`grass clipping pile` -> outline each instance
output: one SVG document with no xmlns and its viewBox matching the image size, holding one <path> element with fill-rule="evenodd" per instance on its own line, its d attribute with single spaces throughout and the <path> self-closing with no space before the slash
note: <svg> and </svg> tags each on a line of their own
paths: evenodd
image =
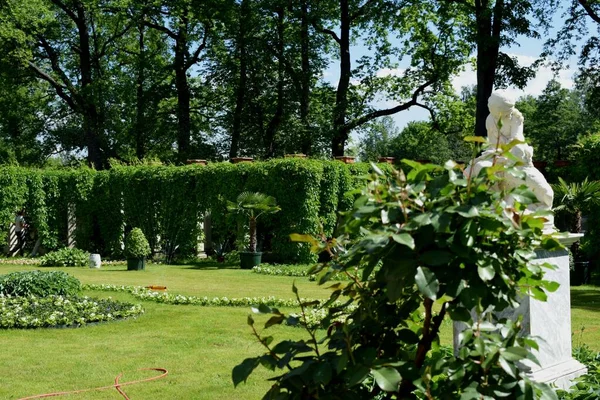
<svg viewBox="0 0 600 400">
<path fill-rule="evenodd" d="M 0 276 L 0 328 L 5 329 L 18 328 L 22 329 L 52 327 L 77 327 L 92 323 L 109 321 L 137 316 L 144 312 L 142 305 L 114 301 L 110 299 L 97 299 L 80 296 L 81 284 L 77 279 L 61 271 L 22 271 Z"/>
</svg>

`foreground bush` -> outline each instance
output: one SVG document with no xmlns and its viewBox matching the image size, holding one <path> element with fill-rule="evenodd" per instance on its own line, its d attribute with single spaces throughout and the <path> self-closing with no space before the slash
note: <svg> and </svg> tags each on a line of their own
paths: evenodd
<svg viewBox="0 0 600 400">
<path fill-rule="evenodd" d="M 530 381 L 516 366 L 526 359 L 536 362 L 529 348 L 538 348 L 534 340 L 520 334 L 520 322 L 496 318 L 498 312 L 518 305 L 521 295 L 544 301 L 549 291 L 557 290 L 558 283 L 543 281 L 544 267 L 533 263 L 536 248 L 560 249 L 558 241 L 542 234 L 544 219 L 536 214 L 525 213 L 526 206 L 538 200 L 524 186 L 511 191 L 514 205 L 505 201 L 509 193 L 491 189 L 502 186 L 502 177 L 511 171 L 493 163 L 478 176 L 464 176 L 460 167 L 450 161 L 443 167 L 406 161 L 407 169 L 386 174 L 376 169 L 345 221 L 344 230 L 336 239 L 325 242 L 307 235 L 292 235 L 293 239 L 310 243 L 315 252 L 328 251 L 333 261 L 313 268 L 323 285 L 340 272 L 350 275 L 351 281 L 331 283 L 332 295 L 324 305 L 326 332 L 312 327 L 305 314 L 287 316 L 276 309 L 261 307 L 255 311 L 273 314 L 264 327 L 285 323 L 303 326 L 307 334 L 305 339 L 274 342 L 274 338 L 258 331 L 251 315 L 247 318 L 255 336 L 266 349 L 265 354 L 246 359 L 232 370 L 233 385 L 241 383 L 260 365 L 270 370 L 280 370 L 265 398 L 288 399 L 324 398 L 335 399 L 531 399 L 535 398 L 556 399 L 556 393 L 547 385 Z M 467 326 L 460 336 L 460 350 L 457 355 L 439 349 L 439 329 L 445 321 L 461 321 Z M 298 299 L 303 310 L 313 305 Z M 343 305 L 336 305 L 337 299 L 347 299 Z M 338 319 L 343 314 L 350 315 L 347 319 Z"/>
<path fill-rule="evenodd" d="M 39 271 L 19 271 L 0 276 L 0 294 L 7 296 L 32 296 L 43 297 L 53 295 L 76 295 L 81 289 L 81 284 L 79 280 L 72 276 L 62 271 Z"/>
<path fill-rule="evenodd" d="M 40 258 L 40 265 L 46 267 L 84 267 L 88 265 L 89 261 L 90 253 L 80 249 L 74 248 L 62 248 L 62 249 L 46 254 Z"/>
<path fill-rule="evenodd" d="M 23 297 L 7 297 L 0 294 L 0 328 L 27 328 L 80 326 L 88 323 L 108 321 L 136 316 L 144 312 L 141 305 L 117 302 L 109 299 L 92 299 L 87 297 L 65 296 L 59 296 L 37 297 L 33 296 Z"/>
</svg>

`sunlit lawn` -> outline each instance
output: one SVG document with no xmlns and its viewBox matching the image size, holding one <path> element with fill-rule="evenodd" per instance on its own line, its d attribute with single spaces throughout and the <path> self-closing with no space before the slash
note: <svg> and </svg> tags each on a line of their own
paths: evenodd
<svg viewBox="0 0 600 400">
<path fill-rule="evenodd" d="M 170 370 L 168 378 L 123 388 L 131 399 L 259 399 L 269 387 L 265 370 L 259 368 L 246 384 L 234 389 L 230 378 L 232 368 L 246 357 L 258 355 L 262 351 L 246 324 L 247 308 L 182 306 L 142 302 L 147 313 L 137 319 L 71 329 L 0 330 L 0 399 L 15 399 L 36 394 L 111 385 L 118 373 L 125 372 L 121 382 L 152 376 L 155 372 L 136 372 L 139 368 L 160 367 Z M 329 292 L 304 278 L 264 276 L 237 269 L 227 269 L 150 265 L 146 271 L 126 271 L 124 266 L 108 266 L 96 271 L 86 268 L 61 268 L 87 283 L 129 285 L 165 285 L 171 293 L 215 297 L 275 296 L 279 298 L 292 298 L 291 285 L 295 281 L 303 298 L 326 298 Z M 593 287 L 572 288 L 574 344 L 586 343 L 596 350 L 600 350 L 600 289 Z M 83 399 L 117 399 L 122 397 L 114 390 L 70 396 Z M 302 331 L 294 328 L 276 327 L 272 333 L 277 339 L 302 337 Z M 129 302 L 140 302 L 129 294 L 88 291 L 87 295 L 108 296 Z M 18 270 L 39 269 L 31 266 L 0 265 L 0 274 Z M 451 325 L 444 324 L 441 342 L 451 344 Z"/>
</svg>

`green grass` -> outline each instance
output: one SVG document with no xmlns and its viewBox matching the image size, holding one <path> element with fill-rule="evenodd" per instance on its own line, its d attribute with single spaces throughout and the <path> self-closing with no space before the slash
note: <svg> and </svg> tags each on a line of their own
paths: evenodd
<svg viewBox="0 0 600 400">
<path fill-rule="evenodd" d="M 158 304 L 151 302 L 142 302 L 147 312 L 138 319 L 96 325 L 75 329 L 0 330 L 0 399 L 15 399 L 36 394 L 111 385 L 118 373 L 125 372 L 121 382 L 152 376 L 155 372 L 138 372 L 138 368 L 161 367 L 169 370 L 169 376 L 164 379 L 123 388 L 129 396 L 136 399 L 260 399 L 270 385 L 266 380 L 270 375 L 261 367 L 251 376 L 249 382 L 234 389 L 231 382 L 231 369 L 245 358 L 260 354 L 263 350 L 252 336 L 246 320 L 249 310 L 244 308 L 206 307 Z M 329 292 L 304 278 L 266 276 L 236 269 L 218 269 L 205 263 L 203 267 L 150 265 L 146 271 L 125 271 L 125 266 L 108 266 L 98 270 L 83 268 L 58 268 L 74 275 L 84 283 L 131 285 L 166 285 L 170 292 L 189 295 L 238 297 L 271 295 L 281 298 L 292 298 L 291 285 L 295 281 L 302 297 L 326 298 Z M 572 290 L 574 344 L 585 343 L 595 350 L 600 351 L 600 289 L 593 287 L 579 287 Z M 288 327 L 277 327 L 270 329 L 276 339 L 304 337 L 301 330 Z M 75 399 L 116 399 L 121 398 L 114 390 L 70 396 Z M 133 302 L 140 302 L 127 293 L 87 292 L 89 296 L 108 297 Z M 18 270 L 38 269 L 31 266 L 0 265 L 0 274 Z M 451 344 L 451 323 L 443 325 L 442 342 Z M 257 323 L 265 322 L 268 316 L 257 316 Z"/>
</svg>

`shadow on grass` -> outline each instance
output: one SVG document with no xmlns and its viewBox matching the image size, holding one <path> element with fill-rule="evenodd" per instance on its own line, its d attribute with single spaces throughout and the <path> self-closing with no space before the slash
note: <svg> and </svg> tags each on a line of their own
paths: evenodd
<svg viewBox="0 0 600 400">
<path fill-rule="evenodd" d="M 204 260 L 200 261 L 187 263 L 182 267 L 186 269 L 209 270 L 232 269 L 240 269 L 239 263 L 218 262 L 214 260 Z"/>
<path fill-rule="evenodd" d="M 600 313 L 600 288 L 587 286 L 580 287 L 571 287 L 571 307 L 574 308 Z"/>
</svg>

